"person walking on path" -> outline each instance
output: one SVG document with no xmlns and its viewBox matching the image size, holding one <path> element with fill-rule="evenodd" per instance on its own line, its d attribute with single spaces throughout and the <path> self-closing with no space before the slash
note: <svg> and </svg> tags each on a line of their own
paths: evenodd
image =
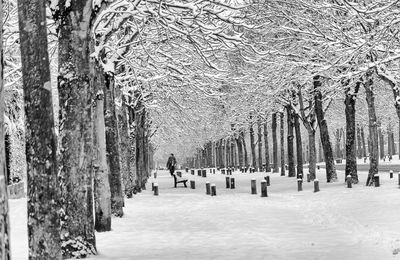
<svg viewBox="0 0 400 260">
<path fill-rule="evenodd" d="M 167 167 L 170 172 L 171 176 L 173 176 L 175 170 L 176 162 L 177 164 L 176 159 L 174 156 L 175 155 L 171 153 L 170 157 L 168 159 L 167 163 Z"/>
</svg>

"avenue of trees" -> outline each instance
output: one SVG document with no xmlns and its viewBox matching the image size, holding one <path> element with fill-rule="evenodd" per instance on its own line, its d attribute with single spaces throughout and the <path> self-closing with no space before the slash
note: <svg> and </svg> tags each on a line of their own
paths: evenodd
<svg viewBox="0 0 400 260">
<path fill-rule="evenodd" d="M 20 164 L 27 166 L 20 175 L 27 185 L 29 259 L 85 258 L 96 253 L 95 231 L 106 232 L 112 229 L 112 217 L 124 217 L 124 199 L 131 199 L 145 188 L 155 161 L 164 164 L 169 153 L 174 151 L 183 167 L 252 167 L 293 177 L 309 172 L 313 180 L 316 176 L 317 161 L 325 163 L 327 183 L 344 179 L 335 170 L 335 160 L 346 159 L 345 175 L 351 175 L 354 183 L 358 183 L 357 159 L 366 159 L 370 166 L 367 185 L 373 184 L 373 176 L 379 172 L 379 160 L 399 153 L 400 117 L 399 62 L 400 58 L 399 25 L 400 0 L 368 1 L 334 0 L 262 1 L 192 1 L 168 0 L 164 1 L 98 0 L 1 0 L 0 7 L 2 26 L 0 44 L 0 222 L 0 259 L 10 259 L 8 201 L 6 187 L 13 182 L 7 175 L 5 138 L 7 129 L 18 129 L 16 139 L 22 139 Z"/>
</svg>

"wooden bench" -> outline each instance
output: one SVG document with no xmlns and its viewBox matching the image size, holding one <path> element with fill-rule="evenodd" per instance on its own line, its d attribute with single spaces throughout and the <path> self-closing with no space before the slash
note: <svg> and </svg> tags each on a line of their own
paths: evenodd
<svg viewBox="0 0 400 260">
<path fill-rule="evenodd" d="M 177 184 L 179 183 L 183 183 L 185 188 L 187 188 L 187 184 L 186 184 L 188 180 L 188 179 L 179 178 L 174 174 L 173 173 L 174 181 L 174 187 L 177 188 Z"/>
</svg>

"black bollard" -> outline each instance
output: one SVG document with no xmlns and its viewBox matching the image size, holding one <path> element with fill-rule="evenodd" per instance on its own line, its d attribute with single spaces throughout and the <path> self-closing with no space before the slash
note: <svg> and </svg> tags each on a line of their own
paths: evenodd
<svg viewBox="0 0 400 260">
<path fill-rule="evenodd" d="M 156 183 L 154 183 L 154 196 L 158 196 L 159 194 L 158 184 Z"/>
<path fill-rule="evenodd" d="M 231 189 L 235 189 L 235 178 L 231 177 L 230 180 L 230 187 Z"/>
<path fill-rule="evenodd" d="M 195 170 L 192 169 L 191 171 L 191 175 L 194 175 L 195 174 Z"/>
<path fill-rule="evenodd" d="M 266 180 L 262 180 L 261 183 L 261 197 L 268 197 L 267 192 L 267 182 Z"/>
<path fill-rule="evenodd" d="M 302 188 L 302 184 L 303 182 L 301 178 L 297 179 L 298 188 L 298 192 L 299 192 L 303 190 Z"/>
<path fill-rule="evenodd" d="M 319 164 L 318 166 L 317 164 L 317 170 L 321 169 L 320 168 Z"/>
<path fill-rule="evenodd" d="M 224 174 L 225 174 L 225 169 L 221 169 L 221 173 Z"/>
<path fill-rule="evenodd" d="M 270 186 L 270 177 L 268 174 L 265 178 L 264 176 L 265 181 L 267 182 L 267 186 Z"/>
<path fill-rule="evenodd" d="M 198 176 L 200 176 L 201 178 L 202 174 L 202 170 L 198 170 Z"/>
<path fill-rule="evenodd" d="M 256 179 L 252 179 L 251 182 L 251 194 L 257 194 L 256 187 Z"/>
<path fill-rule="evenodd" d="M 213 174 L 215 174 L 215 169 L 211 170 L 213 171 Z"/>
<path fill-rule="evenodd" d="M 211 184 L 211 196 L 216 196 L 216 185 L 215 184 Z"/>
<path fill-rule="evenodd" d="M 315 179 L 314 182 L 314 192 L 319 192 L 320 191 L 319 187 L 319 183 L 318 179 Z"/>
<path fill-rule="evenodd" d="M 211 192 L 210 183 L 208 180 L 206 183 L 206 193 L 207 195 L 211 195 Z"/>
<path fill-rule="evenodd" d="M 207 171 L 206 170 L 202 170 L 202 176 L 203 178 L 207 177 Z"/>
<path fill-rule="evenodd" d="M 352 176 L 351 175 L 347 175 L 346 181 L 347 183 L 347 188 L 352 188 Z"/>
<path fill-rule="evenodd" d="M 157 172 L 154 172 L 154 177 L 156 180 L 157 176 Z"/>
<path fill-rule="evenodd" d="M 230 177 L 226 177 L 226 188 L 229 189 L 230 187 Z"/>
<path fill-rule="evenodd" d="M 391 180 L 393 177 L 393 171 L 391 169 L 389 173 Z"/>
<path fill-rule="evenodd" d="M 374 182 L 374 186 L 376 187 L 380 187 L 380 178 L 378 174 L 376 174 L 376 176 L 375 174 L 373 178 Z"/>
<path fill-rule="evenodd" d="M 185 170 L 186 174 L 187 172 L 188 174 L 189 168 L 186 167 Z"/>
<path fill-rule="evenodd" d="M 212 173 L 212 169 L 210 169 L 210 173 Z"/>
<path fill-rule="evenodd" d="M 309 173 L 307 175 L 307 182 L 310 182 L 311 181 L 311 177 Z"/>
<path fill-rule="evenodd" d="M 190 182 L 190 187 L 191 189 L 195 189 L 195 182 L 196 181 L 192 180 Z"/>
</svg>

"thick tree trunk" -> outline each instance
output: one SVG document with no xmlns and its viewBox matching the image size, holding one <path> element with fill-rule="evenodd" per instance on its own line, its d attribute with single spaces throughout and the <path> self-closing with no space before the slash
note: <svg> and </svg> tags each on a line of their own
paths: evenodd
<svg viewBox="0 0 400 260">
<path fill-rule="evenodd" d="M 60 197 L 58 177 L 57 154 L 57 139 L 54 129 L 54 119 L 47 37 L 46 12 L 45 2 L 36 0 L 18 0 L 21 56 L 25 109 L 25 127 L 27 170 L 28 228 L 29 259 L 61 259 L 60 222 L 59 216 L 60 208 Z M 4 145 L 4 140 L 0 137 L 0 144 Z M 1 158 L 5 154 L 2 149 Z M 2 237 L 8 240 L 7 235 Z M 0 248 L 0 259 L 2 255 Z"/>
<path fill-rule="evenodd" d="M 6 161 L 5 146 L 3 145 L 5 142 L 4 138 L 5 134 L 4 123 L 5 114 L 4 81 L 4 71 L 3 48 L 3 24 L 0 25 L 0 260 L 11 260 L 10 243 L 10 232 L 9 211 L 8 200 L 7 187 L 7 183 L 6 176 L 7 178 L 6 167 Z M 0 21 L 3 21 L 3 1 L 0 1 Z"/>
<path fill-rule="evenodd" d="M 366 93 L 366 98 L 368 107 L 369 125 L 369 134 L 371 142 L 370 165 L 369 174 L 367 180 L 366 185 L 372 185 L 374 181 L 373 176 L 378 173 L 379 160 L 378 139 L 379 139 L 378 134 L 378 130 L 377 119 L 375 109 L 375 102 L 374 104 L 375 99 L 373 89 L 373 81 L 372 76 L 373 78 L 372 72 L 368 72 L 366 81 L 364 82 L 364 86 Z"/>
<path fill-rule="evenodd" d="M 239 167 L 243 167 L 244 166 L 243 159 L 243 148 L 241 138 L 240 136 L 234 140 L 236 140 L 236 142 L 238 149 L 238 155 L 239 163 Z"/>
<path fill-rule="evenodd" d="M 273 149 L 273 172 L 279 172 L 278 153 L 278 149 L 277 130 L 277 115 L 278 114 L 274 113 L 272 115 L 272 131 Z"/>
<path fill-rule="evenodd" d="M 313 129 L 309 131 L 308 132 L 309 150 L 309 171 L 311 180 L 314 180 L 316 177 L 316 166 L 317 156 L 316 152 L 315 135 L 315 130 Z"/>
<path fill-rule="evenodd" d="M 56 20 L 63 22 L 58 31 L 59 37 L 59 72 L 58 85 L 60 109 L 59 137 L 60 141 L 60 174 L 63 200 L 60 202 L 63 208 L 61 222 L 62 233 L 61 237 L 63 254 L 65 258 L 76 257 L 85 257 L 96 253 L 93 209 L 93 127 L 92 108 L 93 98 L 93 89 L 90 83 L 89 72 L 89 63 L 90 55 L 88 45 L 88 40 L 91 36 L 90 31 L 92 12 L 92 2 L 88 0 L 73 0 L 69 2 L 63 1 L 58 2 Z"/>
<path fill-rule="evenodd" d="M 293 113 L 294 120 L 294 124 L 296 136 L 296 141 L 297 167 L 297 176 L 299 177 L 300 173 L 303 177 L 304 176 L 303 171 L 303 155 L 302 142 L 300 124 L 299 119 L 299 115 Z"/>
<path fill-rule="evenodd" d="M 128 121 L 127 108 L 127 101 L 125 95 L 122 95 L 122 105 L 118 114 L 118 122 L 120 137 L 121 166 L 121 173 L 123 182 L 124 190 L 125 195 L 129 198 L 131 198 L 133 194 L 134 186 L 134 174 L 133 167 L 131 161 L 131 156 L 132 158 L 131 152 L 130 145 L 130 133 Z"/>
<path fill-rule="evenodd" d="M 321 85 L 320 76 L 314 76 L 314 86 L 315 94 L 314 92 L 315 106 L 315 111 L 317 118 L 318 123 L 320 130 L 320 135 L 324 154 L 326 166 L 326 172 L 327 182 L 333 182 L 337 181 L 337 176 L 334 161 L 332 148 L 331 144 L 328 130 L 328 126 L 325 118 L 324 117 L 324 113 L 322 100 Z"/>
<path fill-rule="evenodd" d="M 271 170 L 270 164 L 269 151 L 268 131 L 268 129 L 267 122 L 265 121 L 263 125 L 264 127 L 264 142 L 265 158 L 266 172 L 270 172 Z"/>
<path fill-rule="evenodd" d="M 296 175 L 294 160 L 294 122 L 293 113 L 290 105 L 288 105 L 287 107 L 286 105 L 287 117 L 287 127 L 288 131 L 287 138 L 288 160 L 288 177 L 295 177 Z"/>
<path fill-rule="evenodd" d="M 284 141 L 284 114 L 282 111 L 280 114 L 280 139 L 281 157 L 280 163 L 281 167 L 281 176 L 285 176 L 285 158 Z"/>
<path fill-rule="evenodd" d="M 124 203 L 121 179 L 120 154 L 119 149 L 119 138 L 117 118 L 116 110 L 115 105 L 115 89 L 114 76 L 107 73 L 105 77 L 106 82 L 104 90 L 105 96 L 104 112 L 105 116 L 106 136 L 107 160 L 109 172 L 109 177 L 111 196 L 111 211 L 114 216 L 121 217 L 123 216 L 123 207 Z"/>
<path fill-rule="evenodd" d="M 360 85 L 358 81 L 353 94 L 350 89 L 346 89 L 345 102 L 346 128 L 346 157 L 345 180 L 348 175 L 352 175 L 352 183 L 358 183 L 357 165 L 355 137 L 356 133 L 356 122 L 355 124 L 356 116 L 356 112 L 355 108 L 357 95 Z"/>
<path fill-rule="evenodd" d="M 248 156 L 246 143 L 245 139 L 245 135 L 243 131 L 241 133 L 241 139 L 243 143 L 244 155 L 244 162 L 246 167 L 250 166 L 249 165 Z"/>
<path fill-rule="evenodd" d="M 257 122 L 258 136 L 258 167 L 260 172 L 261 172 L 263 167 L 262 152 L 262 131 L 261 122 L 259 121 Z"/>
<path fill-rule="evenodd" d="M 111 231 L 111 198 L 108 167 L 107 163 L 106 138 L 104 112 L 104 92 L 105 80 L 103 71 L 100 65 L 92 63 L 92 75 L 94 91 L 96 93 L 94 117 L 94 170 L 95 168 L 94 177 L 94 190 L 95 212 L 95 228 L 97 232 Z"/>
<path fill-rule="evenodd" d="M 135 127 L 136 133 L 135 137 L 136 143 L 136 170 L 137 174 L 136 185 L 138 191 L 142 190 L 145 179 L 145 165 L 143 152 L 145 147 L 144 146 L 143 139 L 145 136 L 145 111 L 141 100 L 137 102 L 137 106 L 135 109 L 135 122 L 136 120 Z M 199 155 L 199 160 L 200 168 L 202 165 L 202 159 Z"/>
<path fill-rule="evenodd" d="M 256 168 L 257 167 L 256 158 L 255 145 L 255 141 L 253 125 L 251 123 L 250 128 L 250 139 L 251 151 L 252 163 L 252 167 Z"/>
</svg>

